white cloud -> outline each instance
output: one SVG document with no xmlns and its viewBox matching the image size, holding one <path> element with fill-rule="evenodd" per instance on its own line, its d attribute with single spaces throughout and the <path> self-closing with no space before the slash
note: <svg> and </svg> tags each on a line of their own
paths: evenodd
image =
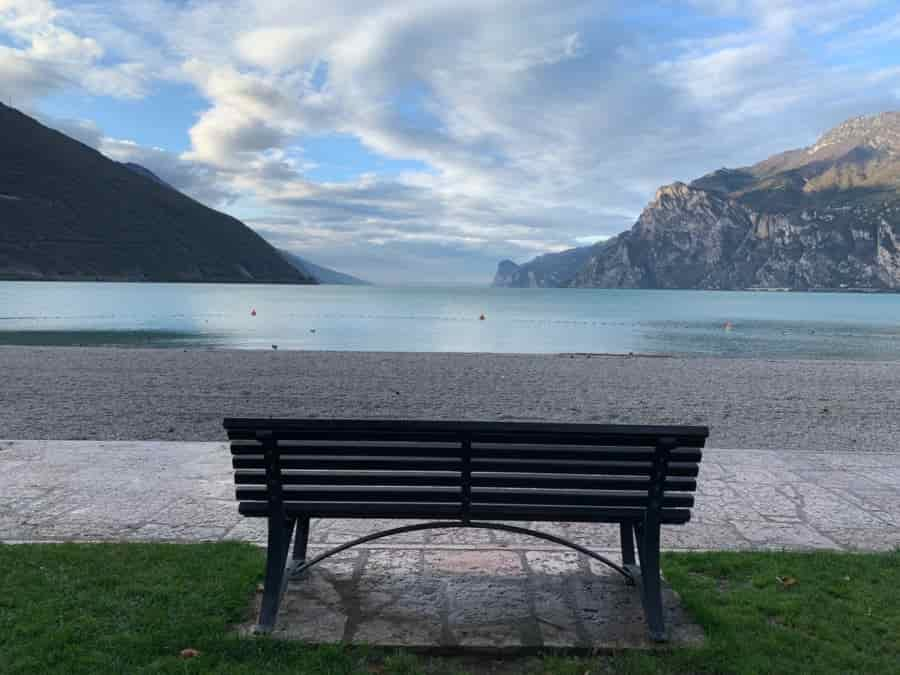
<svg viewBox="0 0 900 675">
<path fill-rule="evenodd" d="M 144 94 L 145 74 L 141 63 L 125 62 L 110 66 L 103 63 L 104 49 L 96 39 L 70 30 L 66 25 L 70 13 L 59 10 L 50 0 L 0 0 L 0 35 L 8 35 L 16 46 L 0 48 L 0 90 L 19 99 L 26 105 L 52 91 L 80 86 L 91 93 L 122 98 L 139 98 Z"/>
</svg>

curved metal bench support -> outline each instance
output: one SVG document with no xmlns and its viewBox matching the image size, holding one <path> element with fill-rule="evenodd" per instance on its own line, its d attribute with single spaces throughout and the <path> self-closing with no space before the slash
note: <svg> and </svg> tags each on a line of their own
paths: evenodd
<svg viewBox="0 0 900 675">
<path fill-rule="evenodd" d="M 450 529 L 465 528 L 498 530 L 535 537 L 570 548 L 608 566 L 624 576 L 628 585 L 634 585 L 635 581 L 633 574 L 625 568 L 583 546 L 554 535 L 533 530 L 527 528 L 496 523 L 482 522 L 433 521 L 394 528 L 363 536 L 329 550 L 306 561 L 297 561 L 291 570 L 291 576 L 298 576 L 318 563 L 355 546 L 393 535 L 429 529 Z"/>
</svg>

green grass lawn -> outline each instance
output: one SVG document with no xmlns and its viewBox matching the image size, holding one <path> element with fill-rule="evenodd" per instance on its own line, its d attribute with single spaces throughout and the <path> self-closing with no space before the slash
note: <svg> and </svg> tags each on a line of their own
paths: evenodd
<svg viewBox="0 0 900 675">
<path fill-rule="evenodd" d="M 708 633 L 706 647 L 654 653 L 632 653 L 586 659 L 556 657 L 509 659 L 438 659 L 359 648 L 313 647 L 272 640 L 235 637 L 231 627 L 248 619 L 250 600 L 263 568 L 263 551 L 247 545 L 64 544 L 0 546 L 0 673 L 303 673 L 308 675 L 354 673 L 552 673 L 557 674 L 614 673 L 900 673 L 900 554 L 756 553 L 667 554 L 664 559 L 664 571 L 690 611 Z M 179 653 L 188 647 L 199 651 L 199 656 L 184 660 Z"/>
</svg>

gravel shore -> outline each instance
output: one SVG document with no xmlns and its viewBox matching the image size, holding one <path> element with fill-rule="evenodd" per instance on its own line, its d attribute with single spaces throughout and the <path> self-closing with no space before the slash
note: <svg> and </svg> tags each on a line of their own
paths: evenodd
<svg viewBox="0 0 900 675">
<path fill-rule="evenodd" d="M 153 349 L 0 347 L 0 439 L 94 439 L 223 440 L 221 421 L 224 416 L 321 416 L 573 421 L 607 423 L 677 423 L 710 425 L 710 447 L 797 450 L 900 451 L 900 363 L 564 355 L 540 355 L 178 350 Z"/>
</svg>

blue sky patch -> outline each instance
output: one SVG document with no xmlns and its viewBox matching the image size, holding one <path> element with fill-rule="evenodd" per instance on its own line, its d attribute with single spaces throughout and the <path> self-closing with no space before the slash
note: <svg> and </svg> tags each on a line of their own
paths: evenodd
<svg viewBox="0 0 900 675">
<path fill-rule="evenodd" d="M 315 163 L 316 167 L 305 172 L 306 177 L 312 180 L 323 182 L 350 182 L 367 173 L 375 173 L 382 177 L 395 177 L 404 172 L 429 171 L 427 163 L 416 160 L 397 160 L 384 157 L 370 150 L 354 136 L 347 134 L 327 134 L 303 139 L 301 143 L 304 153 L 304 159 Z"/>
<path fill-rule="evenodd" d="M 176 83 L 157 83 L 148 97 L 138 100 L 103 97 L 84 92 L 69 92 L 53 95 L 42 100 L 40 104 L 40 111 L 46 115 L 60 119 L 90 120 L 100 127 L 105 135 L 118 139 L 134 141 L 146 146 L 159 147 L 175 153 L 182 153 L 190 148 L 189 130 L 197 121 L 198 115 L 210 105 L 192 86 Z"/>
</svg>

